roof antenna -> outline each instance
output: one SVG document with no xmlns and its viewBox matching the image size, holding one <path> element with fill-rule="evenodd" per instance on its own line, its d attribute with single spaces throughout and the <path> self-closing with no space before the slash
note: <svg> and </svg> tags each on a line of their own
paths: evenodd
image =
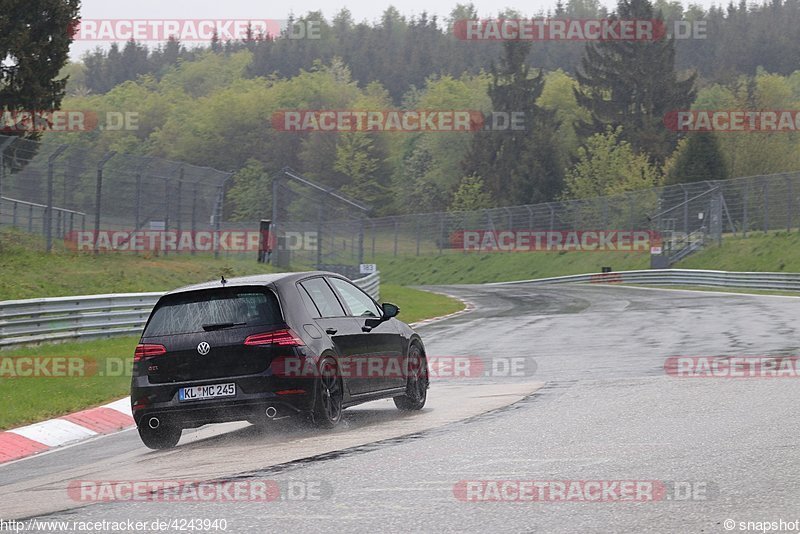
<svg viewBox="0 0 800 534">
<path fill-rule="evenodd" d="M 224 287 L 228 282 L 225 278 L 223 274 L 221 281 L 221 283 Z"/>
</svg>

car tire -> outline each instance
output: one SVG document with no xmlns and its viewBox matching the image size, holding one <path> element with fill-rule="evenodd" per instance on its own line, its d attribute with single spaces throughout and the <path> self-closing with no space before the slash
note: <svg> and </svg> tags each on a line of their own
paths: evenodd
<svg viewBox="0 0 800 534">
<path fill-rule="evenodd" d="M 423 409 L 427 400 L 427 392 L 429 385 L 429 374 L 427 358 L 420 347 L 415 343 L 410 346 L 407 361 L 408 368 L 406 392 L 404 396 L 395 397 L 394 401 L 397 408 L 403 411 L 418 411 Z"/>
<path fill-rule="evenodd" d="M 319 376 L 316 381 L 311 417 L 312 424 L 317 427 L 330 429 L 335 427 L 340 422 L 342 417 L 344 390 L 342 380 L 338 372 L 338 365 L 332 357 L 323 357 L 319 365 Z"/>
<path fill-rule="evenodd" d="M 182 431 L 181 427 L 170 426 L 162 424 L 156 429 L 152 429 L 143 421 L 138 428 L 139 435 L 144 445 L 149 448 L 155 450 L 160 450 L 174 448 L 178 443 L 181 437 Z"/>
</svg>

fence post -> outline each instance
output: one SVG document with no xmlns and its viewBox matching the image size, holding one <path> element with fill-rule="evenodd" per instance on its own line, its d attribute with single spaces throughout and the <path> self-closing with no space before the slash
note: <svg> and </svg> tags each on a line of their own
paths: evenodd
<svg viewBox="0 0 800 534">
<path fill-rule="evenodd" d="M 18 138 L 13 136 L 8 138 L 0 144 L 0 226 L 2 223 L 2 207 L 3 187 L 5 180 L 5 150 Z M 16 222 L 16 204 L 14 204 L 14 222 Z"/>
<path fill-rule="evenodd" d="M 97 247 L 98 237 L 100 230 L 102 199 L 102 187 L 104 167 L 108 161 L 116 155 L 116 152 L 112 151 L 104 155 L 98 163 L 97 168 L 96 190 L 95 205 L 95 221 L 94 230 L 95 230 L 93 251 L 96 256 L 99 252 Z"/>
<path fill-rule="evenodd" d="M 787 233 L 791 231 L 792 219 L 792 210 L 793 184 L 790 177 L 786 177 L 788 187 L 787 204 Z"/>
<path fill-rule="evenodd" d="M 317 216 L 317 239 L 316 262 L 316 268 L 320 269 L 322 264 L 323 238 L 323 215 L 324 207 L 325 203 L 323 198 L 320 202 L 318 209 Z"/>
<path fill-rule="evenodd" d="M 555 210 L 554 209 L 550 203 L 547 203 L 547 206 L 550 211 L 550 226 L 549 230 L 551 233 L 554 229 Z"/>
<path fill-rule="evenodd" d="M 373 261 L 375 260 L 376 250 L 376 231 L 375 222 L 371 221 L 372 238 L 372 242 L 371 246 L 372 250 L 372 257 Z"/>
<path fill-rule="evenodd" d="M 170 202 L 169 177 L 167 176 L 163 178 L 164 180 L 164 196 L 165 200 L 164 223 L 164 232 L 161 240 L 163 256 L 167 257 L 169 253 L 165 245 L 167 240 L 166 237 L 169 230 L 170 216 L 171 207 Z"/>
<path fill-rule="evenodd" d="M 689 206 L 688 208 L 689 196 L 688 191 L 683 184 L 679 184 L 684 193 L 683 213 L 684 225 L 683 223 L 684 228 L 684 232 L 688 237 L 689 233 L 689 224 L 688 220 L 689 216 Z"/>
<path fill-rule="evenodd" d="M 135 206 L 135 217 L 134 230 L 137 231 L 142 227 L 141 218 L 141 203 L 142 177 L 140 172 L 136 177 L 136 183 Z"/>
<path fill-rule="evenodd" d="M 272 182 L 272 222 L 270 230 L 272 242 L 274 242 L 276 258 L 279 256 L 278 252 L 280 249 L 279 232 L 279 198 L 280 176 L 274 176 Z M 318 239 L 322 237 L 319 234 Z"/>
<path fill-rule="evenodd" d="M 462 234 L 461 240 L 463 244 L 465 234 L 468 229 L 468 220 L 470 214 L 477 214 L 477 211 L 470 212 L 464 211 L 461 222 Z M 462 253 L 466 254 L 466 247 L 462 246 Z"/>
<path fill-rule="evenodd" d="M 445 236 L 444 238 L 445 220 L 445 213 L 440 213 L 440 220 L 439 245 L 439 252 L 440 256 L 443 252 L 444 244 Z"/>
<path fill-rule="evenodd" d="M 734 223 L 730 214 L 730 210 L 728 209 L 727 202 L 725 199 L 723 191 L 720 185 L 720 191 L 719 195 L 720 195 L 723 212 L 728 221 L 729 226 L 735 238 L 737 235 L 737 231 Z M 724 222 L 723 224 L 723 231 L 724 229 Z"/>
<path fill-rule="evenodd" d="M 398 254 L 398 231 L 399 233 L 398 222 L 396 218 L 395 217 L 394 224 L 394 256 L 395 258 Z"/>
<path fill-rule="evenodd" d="M 197 204 L 197 184 L 195 181 L 193 184 L 192 208 L 191 215 L 191 231 L 194 240 L 195 238 L 197 229 L 196 226 Z M 196 253 L 196 247 L 193 246 L 191 250 L 191 254 L 193 257 Z"/>
<path fill-rule="evenodd" d="M 358 254 L 357 251 L 357 242 L 358 240 L 357 231 L 356 234 L 350 234 L 351 240 L 351 258 L 356 259 Z"/>
<path fill-rule="evenodd" d="M 365 230 L 365 226 L 364 219 L 362 216 L 359 220 L 359 237 L 358 235 L 359 243 L 359 252 L 358 250 L 359 258 L 359 265 L 364 264 L 364 250 Z"/>
<path fill-rule="evenodd" d="M 635 221 L 634 223 L 635 211 L 635 199 L 633 193 L 628 192 L 626 195 L 628 199 L 629 207 L 629 211 L 628 224 L 630 229 L 634 231 Z"/>
<path fill-rule="evenodd" d="M 138 231 L 141 227 L 142 215 L 142 173 L 136 173 L 136 206 L 134 216 L 133 229 Z"/>
<path fill-rule="evenodd" d="M 421 235 L 420 218 L 415 216 L 415 227 L 416 249 L 416 256 L 420 256 Z"/>
<path fill-rule="evenodd" d="M 746 184 L 745 194 L 743 201 L 743 237 L 747 238 L 748 226 L 748 209 L 750 194 L 751 186 L 749 180 Z"/>
<path fill-rule="evenodd" d="M 769 185 L 766 179 L 763 186 L 764 202 L 764 222 L 763 220 L 764 226 L 764 232 L 767 233 L 769 228 L 769 206 L 768 208 L 769 201 L 768 196 L 769 198 Z"/>
<path fill-rule="evenodd" d="M 717 197 L 719 224 L 717 235 L 717 245 L 720 246 L 722 245 L 722 236 L 724 229 L 724 199 L 721 186 L 718 190 Z"/>
<path fill-rule="evenodd" d="M 135 217 L 135 221 L 134 230 L 139 231 L 144 225 L 144 221 L 141 220 L 142 183 L 143 175 L 153 158 L 147 158 L 137 170 L 136 178 Z"/>
<path fill-rule="evenodd" d="M 183 183 L 185 176 L 185 172 L 184 165 L 181 165 L 178 176 L 177 206 L 176 210 L 177 218 L 177 231 L 179 239 L 182 229 L 182 217 L 181 213 L 182 209 L 182 195 Z"/>
<path fill-rule="evenodd" d="M 214 249 L 214 255 L 215 259 L 218 259 L 220 255 L 220 241 L 219 243 L 220 236 L 224 204 L 224 184 L 217 187 L 217 199 L 214 220 L 215 224 Z"/>
<path fill-rule="evenodd" d="M 48 157 L 47 202 L 43 224 L 44 224 L 44 232 L 46 240 L 46 250 L 48 253 L 52 251 L 52 223 L 53 207 L 54 185 L 54 169 L 56 159 L 69 147 L 66 145 L 61 145 Z"/>
</svg>

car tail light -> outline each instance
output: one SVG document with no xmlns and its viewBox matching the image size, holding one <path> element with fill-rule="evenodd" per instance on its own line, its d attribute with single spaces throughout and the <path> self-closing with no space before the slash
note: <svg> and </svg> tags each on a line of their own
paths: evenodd
<svg viewBox="0 0 800 534">
<path fill-rule="evenodd" d="M 247 346 L 254 346 L 273 345 L 289 347 L 305 346 L 305 343 L 291 329 L 285 329 L 272 332 L 257 334 L 249 336 L 244 343 Z"/>
<path fill-rule="evenodd" d="M 166 349 L 163 345 L 147 344 L 141 344 L 136 347 L 134 357 L 135 362 L 154 357 L 163 355 L 167 353 Z"/>
</svg>

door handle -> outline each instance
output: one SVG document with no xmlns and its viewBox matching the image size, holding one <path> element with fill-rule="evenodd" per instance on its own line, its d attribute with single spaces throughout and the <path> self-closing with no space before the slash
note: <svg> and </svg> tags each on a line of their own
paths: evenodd
<svg viewBox="0 0 800 534">
<path fill-rule="evenodd" d="M 325 330 L 328 335 L 335 335 L 338 331 L 337 329 L 333 328 L 329 328 Z"/>
</svg>

